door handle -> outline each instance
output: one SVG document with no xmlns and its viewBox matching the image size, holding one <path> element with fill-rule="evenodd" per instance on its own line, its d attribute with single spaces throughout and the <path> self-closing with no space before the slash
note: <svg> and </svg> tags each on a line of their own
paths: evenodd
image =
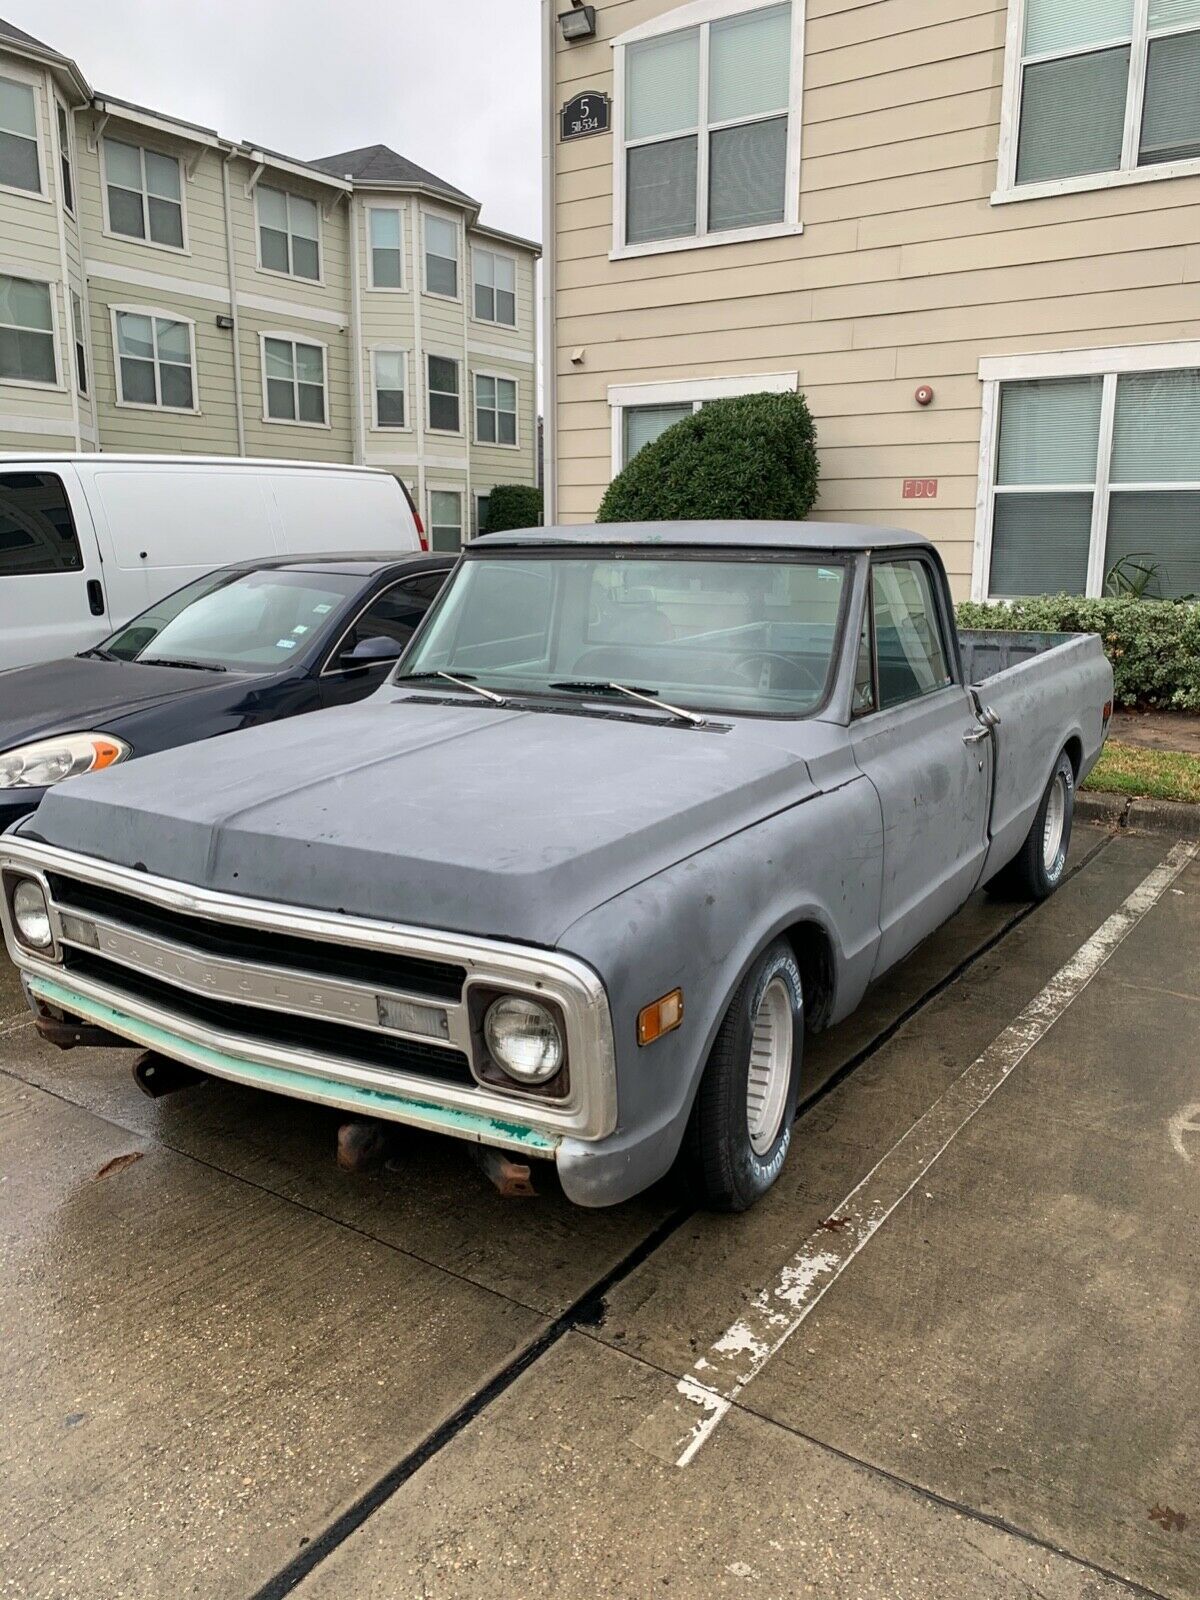
<svg viewBox="0 0 1200 1600">
<path fill-rule="evenodd" d="M 963 741 L 964 745 L 971 745 L 979 743 L 989 738 L 991 729 L 986 727 L 979 727 L 963 734 Z"/>
<path fill-rule="evenodd" d="M 90 613 L 95 616 L 103 616 L 105 609 L 104 595 L 100 581 L 96 579 L 89 579 L 86 585 L 86 590 Z"/>
</svg>

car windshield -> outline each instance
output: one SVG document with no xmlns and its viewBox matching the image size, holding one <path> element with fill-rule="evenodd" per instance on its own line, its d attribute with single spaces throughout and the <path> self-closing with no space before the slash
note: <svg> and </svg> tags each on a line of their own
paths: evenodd
<svg viewBox="0 0 1200 1600">
<path fill-rule="evenodd" d="M 443 673 L 497 693 L 602 696 L 627 702 L 629 690 L 687 709 L 795 716 L 811 713 L 824 699 L 837 637 L 846 570 L 842 562 L 774 552 L 767 556 L 714 552 L 710 555 L 646 553 L 630 550 L 468 556 L 445 592 L 428 625 L 394 676 L 394 682 Z"/>
<path fill-rule="evenodd" d="M 113 658 L 150 664 L 161 662 L 243 671 L 272 671 L 294 657 L 332 619 L 362 582 L 342 573 L 263 569 L 248 571 L 220 571 L 207 575 L 153 606 L 101 644 L 96 652 Z"/>
</svg>

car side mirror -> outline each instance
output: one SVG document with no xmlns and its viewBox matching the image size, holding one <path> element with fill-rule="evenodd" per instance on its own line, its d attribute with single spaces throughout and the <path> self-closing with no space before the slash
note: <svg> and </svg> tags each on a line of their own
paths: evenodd
<svg viewBox="0 0 1200 1600">
<path fill-rule="evenodd" d="M 340 659 L 343 664 L 356 666 L 369 665 L 389 660 L 394 661 L 398 659 L 402 651 L 402 647 L 395 639 L 385 636 L 375 636 L 359 641 L 351 651 L 343 653 Z"/>
</svg>

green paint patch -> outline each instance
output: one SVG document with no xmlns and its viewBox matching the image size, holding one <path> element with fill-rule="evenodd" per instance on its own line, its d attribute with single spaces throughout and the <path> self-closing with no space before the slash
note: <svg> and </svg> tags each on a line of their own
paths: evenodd
<svg viewBox="0 0 1200 1600">
<path fill-rule="evenodd" d="M 503 1146 L 545 1156 L 554 1155 L 559 1139 L 521 1124 L 452 1107 L 441 1106 L 389 1091 L 344 1084 L 325 1077 L 257 1063 L 188 1040 L 156 1024 L 144 1021 L 46 978 L 30 978 L 30 989 L 40 998 L 148 1048 L 212 1074 L 287 1095 L 348 1109 L 365 1111 L 403 1123 L 479 1143 Z"/>
</svg>

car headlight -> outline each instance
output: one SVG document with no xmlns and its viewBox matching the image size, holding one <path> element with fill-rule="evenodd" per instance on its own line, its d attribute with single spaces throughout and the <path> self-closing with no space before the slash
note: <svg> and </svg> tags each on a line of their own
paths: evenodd
<svg viewBox="0 0 1200 1600">
<path fill-rule="evenodd" d="M 43 740 L 0 753 L 0 789 L 43 788 L 57 783 L 66 778 L 109 767 L 125 759 L 130 753 L 130 746 L 120 739 L 92 733 L 76 733 Z"/>
<path fill-rule="evenodd" d="M 10 901 L 12 918 L 19 940 L 32 949 L 44 951 L 52 948 L 53 936 L 47 902 L 41 886 L 36 880 L 21 878 L 12 888 Z"/>
<path fill-rule="evenodd" d="M 542 1084 L 553 1078 L 561 1069 L 564 1058 L 564 1044 L 558 1021 L 549 1009 L 536 1001 L 521 996 L 505 996 L 493 1001 L 485 1014 L 483 1028 L 485 1040 L 493 1058 L 506 1074 L 523 1084 Z"/>
</svg>

